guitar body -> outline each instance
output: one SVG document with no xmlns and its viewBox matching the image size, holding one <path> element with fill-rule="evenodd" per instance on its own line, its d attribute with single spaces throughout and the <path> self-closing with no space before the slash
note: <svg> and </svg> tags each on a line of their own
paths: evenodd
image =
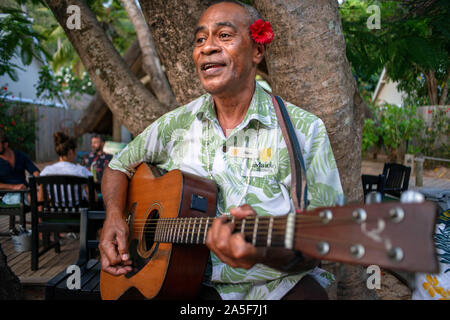
<svg viewBox="0 0 450 320">
<path fill-rule="evenodd" d="M 209 249 L 203 245 L 193 245 L 157 242 L 146 233 L 159 218 L 176 218 L 189 217 L 202 218 L 215 216 L 217 196 L 217 187 L 213 181 L 177 170 L 158 176 L 155 168 L 143 163 L 138 167 L 136 172 L 129 184 L 127 204 L 128 211 L 124 215 L 124 219 L 128 219 L 129 231 L 129 249 L 130 257 L 133 262 L 134 270 L 126 275 L 114 276 L 102 271 L 100 277 L 100 290 L 102 299 L 108 300 L 141 298 L 146 299 L 184 299 L 195 298 L 200 287 L 209 255 Z"/>
</svg>

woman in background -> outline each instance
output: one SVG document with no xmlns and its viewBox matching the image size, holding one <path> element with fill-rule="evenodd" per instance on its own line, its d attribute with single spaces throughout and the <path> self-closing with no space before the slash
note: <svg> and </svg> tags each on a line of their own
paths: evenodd
<svg viewBox="0 0 450 320">
<path fill-rule="evenodd" d="M 54 138 L 55 150 L 59 157 L 58 161 L 54 164 L 45 167 L 41 172 L 41 176 L 50 175 L 70 175 L 84 177 L 92 176 L 92 173 L 84 167 L 78 164 L 75 164 L 77 143 L 75 138 L 67 136 L 64 132 L 57 132 L 54 134 Z"/>
<path fill-rule="evenodd" d="M 40 174 L 41 176 L 60 175 L 64 175 L 77 176 L 86 178 L 93 175 L 92 173 L 84 167 L 75 163 L 77 143 L 75 138 L 67 136 L 64 132 L 56 132 L 54 135 L 54 140 L 55 150 L 59 157 L 58 162 L 45 167 Z M 88 189 L 87 184 L 82 191 L 82 197 L 87 199 Z M 73 197 L 69 193 L 69 200 L 68 198 L 69 205 L 73 205 Z M 62 195 L 61 199 L 54 199 L 56 205 L 58 205 L 59 200 L 66 202 Z M 79 202 L 77 190 L 75 190 L 75 203 Z M 39 197 L 42 201 L 43 198 L 42 187 L 39 191 Z M 71 238 L 78 238 L 75 234 L 70 233 L 67 236 Z M 58 194 L 55 189 L 54 195 L 58 198 Z M 60 237 L 64 237 L 64 235 L 60 233 Z M 75 186 L 76 189 L 79 186 Z M 97 201 L 97 195 L 95 200 Z"/>
</svg>

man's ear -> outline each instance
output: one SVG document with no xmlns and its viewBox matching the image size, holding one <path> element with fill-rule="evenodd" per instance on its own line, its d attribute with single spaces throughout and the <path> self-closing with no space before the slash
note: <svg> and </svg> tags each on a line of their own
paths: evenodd
<svg viewBox="0 0 450 320">
<path fill-rule="evenodd" d="M 266 47 L 264 44 L 254 43 L 254 49 L 253 60 L 255 64 L 258 64 L 263 60 L 266 48 Z"/>
</svg>

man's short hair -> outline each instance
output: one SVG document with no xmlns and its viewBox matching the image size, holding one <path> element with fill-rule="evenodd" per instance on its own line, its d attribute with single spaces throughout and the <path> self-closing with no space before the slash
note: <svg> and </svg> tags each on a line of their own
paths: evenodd
<svg viewBox="0 0 450 320">
<path fill-rule="evenodd" d="M 233 3 L 242 7 L 246 10 L 250 18 L 250 25 L 259 19 L 263 19 L 262 18 L 258 11 L 253 7 L 240 1 L 236 0 L 215 0 L 217 1 L 213 1 L 211 5 L 209 7 L 216 4 L 223 3 Z"/>
<path fill-rule="evenodd" d="M 102 135 L 98 134 L 93 134 L 91 138 L 91 140 L 94 138 L 99 138 L 101 142 L 105 142 L 105 139 Z"/>
</svg>

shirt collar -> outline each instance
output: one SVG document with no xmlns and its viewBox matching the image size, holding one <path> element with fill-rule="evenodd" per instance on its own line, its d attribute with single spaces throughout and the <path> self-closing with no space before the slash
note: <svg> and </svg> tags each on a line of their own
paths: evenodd
<svg viewBox="0 0 450 320">
<path fill-rule="evenodd" d="M 275 128 L 277 123 L 276 115 L 273 106 L 271 97 L 255 80 L 255 90 L 249 107 L 242 123 L 238 125 L 237 129 L 245 128 L 249 124 L 251 120 L 256 120 L 265 126 L 271 128 Z M 205 94 L 203 103 L 199 110 L 196 112 L 197 119 L 202 120 L 206 118 L 211 121 L 215 121 L 217 117 L 214 106 L 214 102 L 212 96 L 209 94 Z"/>
</svg>

